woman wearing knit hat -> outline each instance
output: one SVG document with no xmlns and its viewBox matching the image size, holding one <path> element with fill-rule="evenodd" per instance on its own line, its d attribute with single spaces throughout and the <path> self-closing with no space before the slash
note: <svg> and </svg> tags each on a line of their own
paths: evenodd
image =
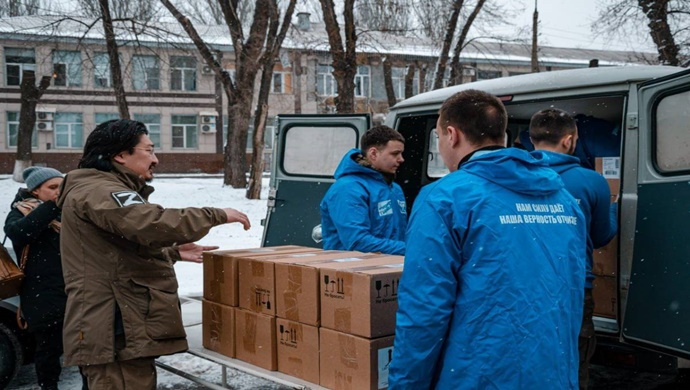
<svg viewBox="0 0 690 390">
<path fill-rule="evenodd" d="M 40 389 L 57 389 L 61 369 L 60 358 L 63 352 L 62 331 L 66 300 L 60 253 L 60 210 L 55 204 L 63 178 L 61 172 L 51 168 L 34 166 L 23 171 L 23 178 L 28 188 L 21 188 L 15 197 L 5 223 L 4 230 L 7 236 L 12 242 L 15 252 L 19 257 L 28 246 L 28 256 L 25 269 L 25 277 L 20 291 L 21 309 L 27 324 L 29 333 L 34 339 L 36 347 L 35 356 L 35 366 Z"/>
</svg>

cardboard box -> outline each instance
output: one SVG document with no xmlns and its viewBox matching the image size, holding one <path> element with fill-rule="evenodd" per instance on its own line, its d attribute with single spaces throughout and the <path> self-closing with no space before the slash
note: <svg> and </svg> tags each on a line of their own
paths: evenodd
<svg viewBox="0 0 690 390">
<path fill-rule="evenodd" d="M 203 257 L 204 298 L 210 301 L 231 306 L 238 306 L 238 285 L 237 258 L 249 256 L 265 256 L 274 255 L 282 253 L 296 253 L 315 250 L 312 248 L 291 245 L 282 246 L 233 250 L 228 250 L 204 252 Z"/>
<path fill-rule="evenodd" d="M 614 276 L 617 274 L 618 256 L 618 239 L 616 235 L 610 243 L 603 247 L 594 250 L 593 257 L 593 268 L 592 272 L 596 275 L 607 276 Z M 611 203 L 617 200 L 620 193 L 620 157 L 604 157 L 595 159 L 595 170 L 604 176 L 608 183 L 611 195 Z"/>
<path fill-rule="evenodd" d="M 618 293 L 617 286 L 618 288 L 617 278 L 615 277 L 598 276 L 593 282 L 593 296 L 595 304 L 594 315 L 602 317 L 613 318 L 617 318 L 617 307 Z"/>
<path fill-rule="evenodd" d="M 275 317 L 260 314 L 236 308 L 235 311 L 235 322 L 236 358 L 251 364 L 265 369 L 274 371 L 277 369 L 276 350 L 276 343 L 275 330 L 276 326 Z"/>
<path fill-rule="evenodd" d="M 329 389 L 342 390 L 386 389 L 388 385 L 388 370 L 392 358 L 394 337 L 390 336 L 376 339 L 367 339 L 327 329 L 321 327 L 320 334 L 320 385 Z"/>
<path fill-rule="evenodd" d="M 597 157 L 595 160 L 595 170 L 603 176 L 607 181 L 610 190 L 612 203 L 615 201 L 620 193 L 620 176 L 621 172 L 620 167 L 620 157 Z"/>
<path fill-rule="evenodd" d="M 276 316 L 314 326 L 320 326 L 320 277 L 319 268 L 323 267 L 340 268 L 350 268 L 356 264 L 388 264 L 392 262 L 402 262 L 402 256 L 393 256 L 373 254 L 356 254 L 359 252 L 348 252 L 341 256 L 318 259 L 305 259 L 287 263 L 275 263 Z"/>
<path fill-rule="evenodd" d="M 344 269 L 326 267 L 320 268 L 321 300 L 321 325 L 331 329 L 368 338 L 375 338 L 392 335 L 395 331 L 395 316 L 398 308 L 397 293 L 403 268 L 403 262 L 393 264 L 373 265 Z"/>
<path fill-rule="evenodd" d="M 276 325 L 277 359 L 278 371 L 314 383 L 319 383 L 319 328 L 284 319 L 276 318 Z"/>
<path fill-rule="evenodd" d="M 305 252 L 256 257 L 246 257 L 238 258 L 239 292 L 239 306 L 245 309 L 269 315 L 276 315 L 276 286 L 275 267 L 276 263 L 311 262 L 328 261 L 334 259 L 338 259 L 365 256 L 378 256 L 359 252 L 341 251 L 325 251 L 313 249 L 309 252 Z"/>
<path fill-rule="evenodd" d="M 202 344 L 204 348 L 211 350 L 232 358 L 235 358 L 235 309 L 232 307 L 212 302 L 204 299 L 202 302 Z"/>
<path fill-rule="evenodd" d="M 614 237 L 606 246 L 598 249 L 594 249 L 593 254 L 593 266 L 592 271 L 595 275 L 613 277 L 617 275 L 618 249 L 618 237 Z"/>
</svg>

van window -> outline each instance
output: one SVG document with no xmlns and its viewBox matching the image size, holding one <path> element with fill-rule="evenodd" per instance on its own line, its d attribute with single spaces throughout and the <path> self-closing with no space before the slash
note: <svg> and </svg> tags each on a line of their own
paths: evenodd
<svg viewBox="0 0 690 390">
<path fill-rule="evenodd" d="M 342 158 L 349 149 L 357 147 L 358 133 L 354 127 L 342 126 L 306 127 L 297 126 L 287 129 L 285 133 L 284 152 L 282 167 L 286 174 L 299 175 L 321 176 L 326 177 L 332 176 Z"/>
<path fill-rule="evenodd" d="M 429 131 L 429 149 L 427 171 L 427 175 L 431 178 L 438 178 L 442 177 L 446 175 L 450 172 L 444 163 L 439 152 L 438 143 L 438 137 L 435 131 Z"/>
<path fill-rule="evenodd" d="M 659 102 L 656 109 L 655 137 L 656 149 L 656 163 L 659 169 L 663 172 L 673 172 L 690 170 L 690 91 L 686 91 L 663 97 Z"/>
</svg>

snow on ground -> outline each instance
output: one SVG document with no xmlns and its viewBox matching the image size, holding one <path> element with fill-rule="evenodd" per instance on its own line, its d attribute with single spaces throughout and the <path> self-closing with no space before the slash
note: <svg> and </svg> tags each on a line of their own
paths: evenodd
<svg viewBox="0 0 690 390">
<path fill-rule="evenodd" d="M 210 206 L 223 208 L 230 207 L 246 213 L 249 217 L 251 224 L 250 231 L 244 231 L 240 224 L 227 224 L 213 228 L 209 234 L 197 243 L 205 245 L 215 245 L 223 249 L 251 248 L 260 246 L 263 230 L 260 222 L 266 215 L 266 199 L 268 191 L 268 179 L 263 179 L 261 200 L 249 200 L 245 198 L 245 191 L 223 186 L 222 178 L 209 176 L 196 176 L 179 178 L 156 178 L 152 184 L 156 190 L 149 198 L 150 202 L 169 208 L 197 207 Z M 203 295 L 203 265 L 194 263 L 178 262 L 175 266 L 179 284 L 179 293 L 183 300 L 195 300 Z M 221 370 L 216 364 L 185 354 L 180 354 L 161 358 L 161 362 L 190 373 L 201 376 L 206 380 L 217 383 L 221 382 Z M 228 370 L 228 383 L 235 389 L 278 389 L 283 387 L 233 370 Z M 0 175 L 0 220 L 4 223 L 17 190 L 25 185 L 13 181 L 10 175 Z M 158 369 L 158 389 L 199 389 L 205 388 L 164 370 Z M 23 367 L 18 378 L 10 385 L 10 389 L 23 390 L 37 389 L 33 364 Z M 79 389 L 81 381 L 78 372 L 73 366 L 62 371 L 60 389 Z M 193 313 L 184 313 L 193 322 L 197 315 L 200 323 L 199 305 L 183 305 L 183 313 L 187 307 L 193 307 Z M 9 247 L 10 242 L 4 244 Z"/>
</svg>

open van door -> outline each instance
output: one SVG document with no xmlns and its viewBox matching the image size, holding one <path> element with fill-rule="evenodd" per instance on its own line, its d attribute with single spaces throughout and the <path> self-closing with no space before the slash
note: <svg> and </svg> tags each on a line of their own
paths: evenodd
<svg viewBox="0 0 690 390">
<path fill-rule="evenodd" d="M 370 128 L 370 114 L 344 114 L 342 115 L 278 115 L 277 120 L 277 135 L 271 175 L 267 215 L 264 224 L 263 246 L 272 246 L 289 244 L 316 247 L 321 248 L 320 214 L 319 203 L 334 180 L 333 175 L 342 158 L 348 150 L 359 146 L 359 141 L 363 133 Z"/>
<path fill-rule="evenodd" d="M 626 224 L 634 223 L 634 244 L 629 273 L 622 271 L 621 291 L 623 315 L 621 335 L 624 341 L 664 352 L 681 357 L 690 358 L 690 71 L 684 71 L 641 84 L 638 89 L 638 101 L 629 103 L 638 105 L 639 130 L 639 146 L 637 156 L 637 171 L 632 178 L 637 178 L 637 186 L 624 186 L 623 197 L 629 196 L 633 203 L 635 187 L 637 191 L 637 208 L 634 219 L 621 219 L 621 228 L 625 230 Z M 635 115 L 631 112 L 627 119 L 629 129 L 634 130 Z M 633 192 L 625 195 L 625 188 Z"/>
</svg>

